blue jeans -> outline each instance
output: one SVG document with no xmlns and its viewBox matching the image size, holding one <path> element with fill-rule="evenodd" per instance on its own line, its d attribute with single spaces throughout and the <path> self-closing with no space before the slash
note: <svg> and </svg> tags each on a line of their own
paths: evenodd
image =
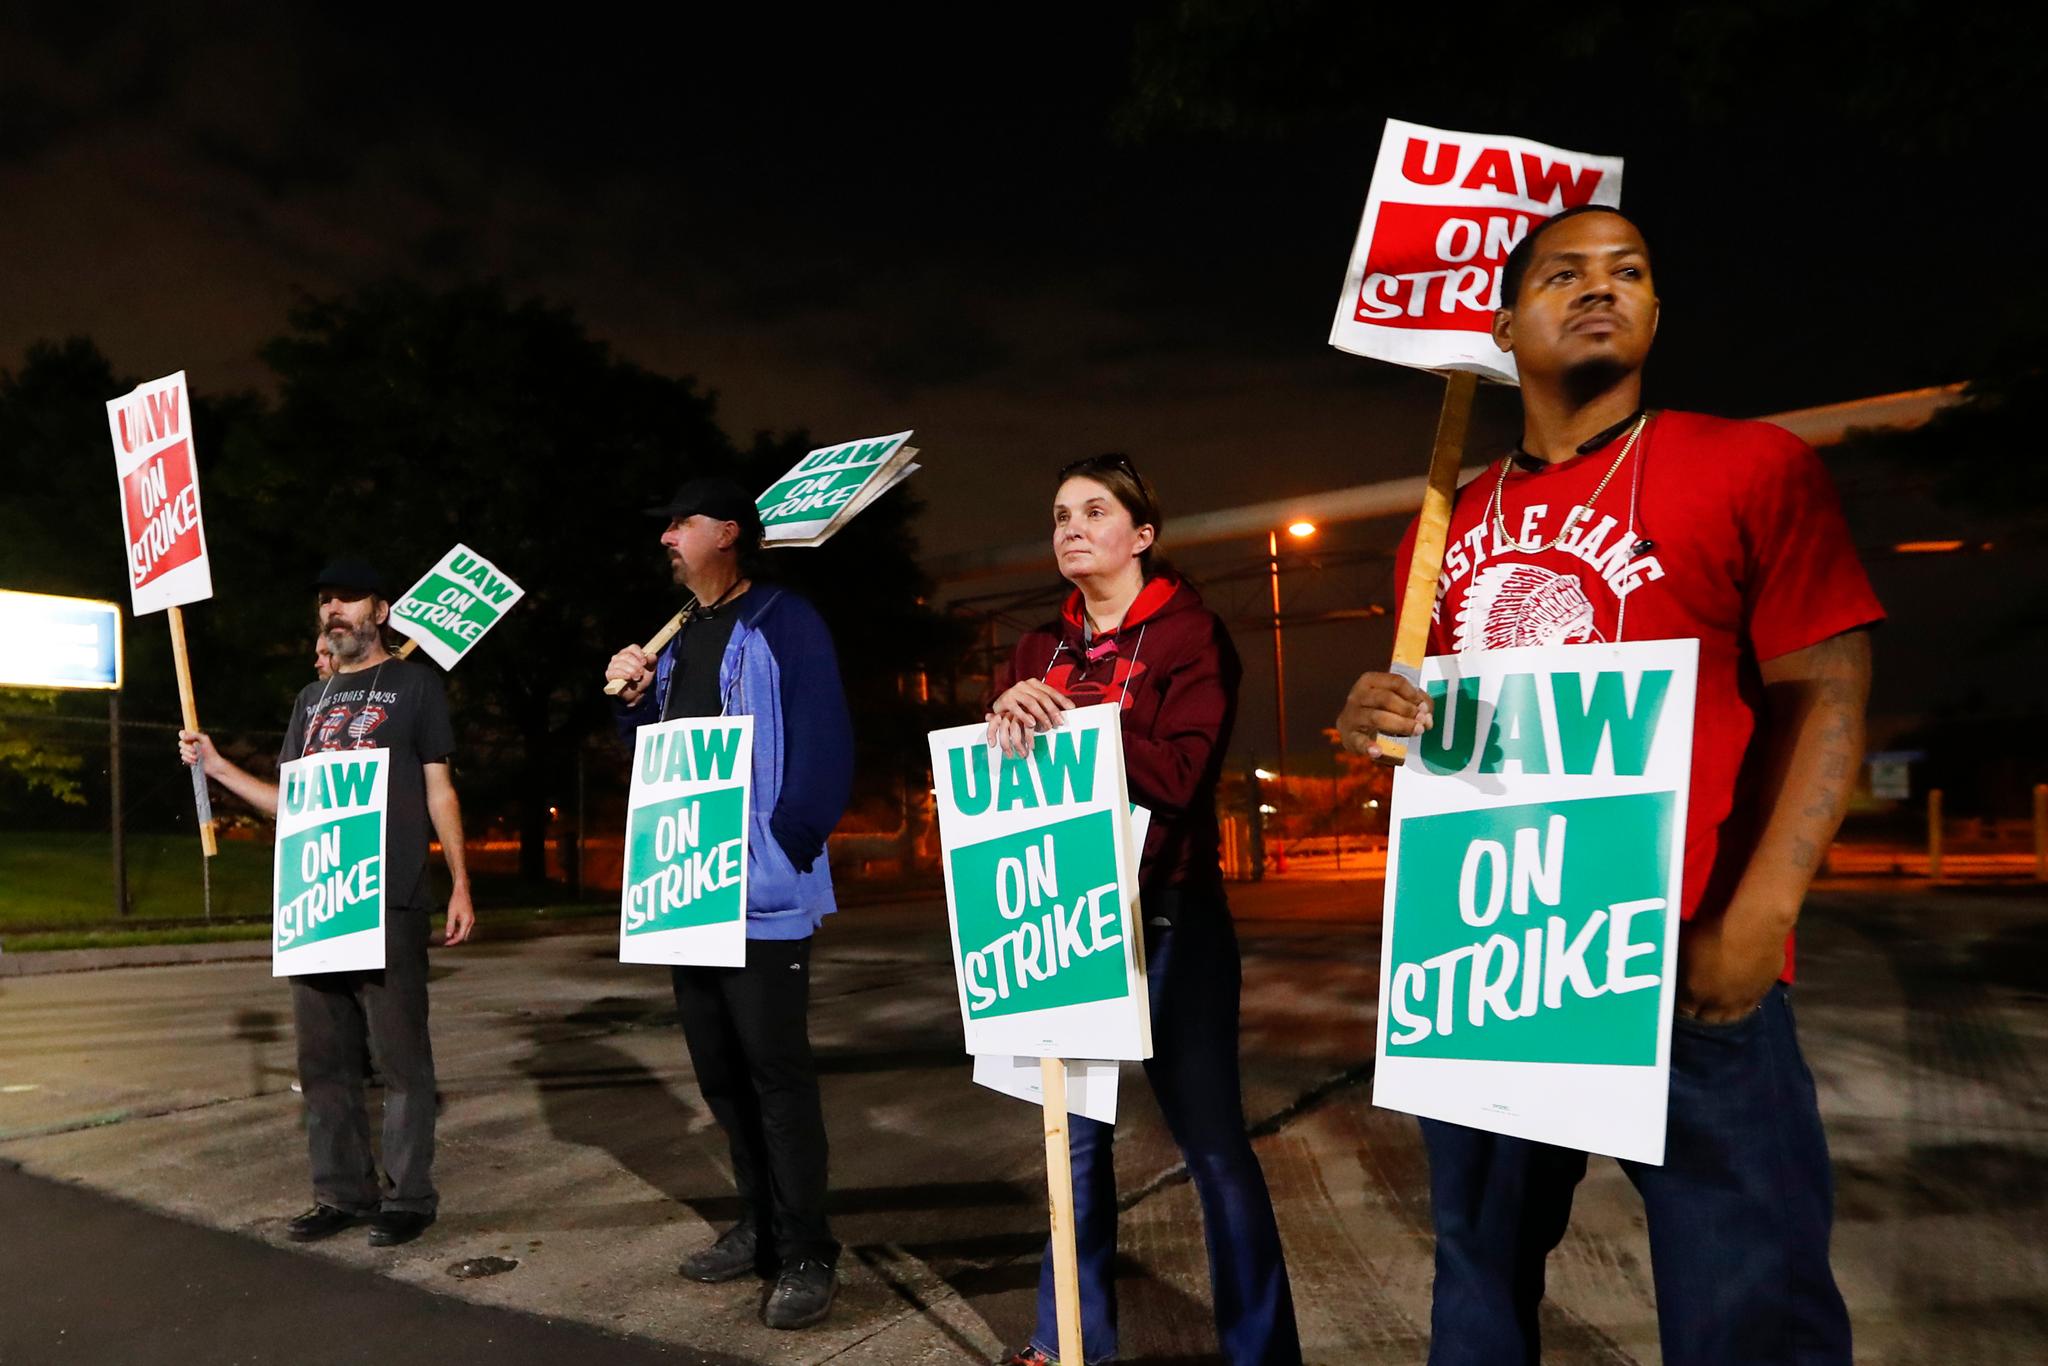
<svg viewBox="0 0 2048 1366">
<path fill-rule="evenodd" d="M 1146 935 L 1154 1056 L 1144 1064 L 1147 1077 L 1190 1173 L 1201 1205 L 1217 1327 L 1223 1355 L 1234 1366 L 1299 1366 L 1301 1355 L 1290 1288 L 1272 1204 L 1261 1168 L 1246 1133 L 1239 1078 L 1238 1024 L 1241 966 L 1233 925 L 1222 896 L 1181 897 L 1174 929 L 1148 925 Z M 1072 1115 L 1070 1133 L 1084 1354 L 1088 1363 L 1110 1360 L 1119 1350 L 1115 1283 L 1117 1199 L 1113 1158 L 1114 1126 Z M 1052 1256 L 1049 1245 L 1042 1264 L 1034 1345 L 1052 1356 L 1058 1345 Z"/>
<path fill-rule="evenodd" d="M 1672 1366 L 1850 1366 L 1850 1323 L 1828 1262 L 1834 1186 L 1813 1083 L 1799 1048 L 1788 989 L 1781 983 L 1743 1020 L 1713 1026 L 1679 1016 L 1673 1032 L 1666 1164 L 1621 1163 L 1644 1200 L 1664 1362 Z M 1437 1243 L 1430 1366 L 1508 1366 L 1539 1361 L 1538 1306 L 1544 1294 L 1544 1259 L 1564 1236 L 1575 1187 L 1586 1171 L 1587 1154 L 1424 1119 Z"/>
</svg>

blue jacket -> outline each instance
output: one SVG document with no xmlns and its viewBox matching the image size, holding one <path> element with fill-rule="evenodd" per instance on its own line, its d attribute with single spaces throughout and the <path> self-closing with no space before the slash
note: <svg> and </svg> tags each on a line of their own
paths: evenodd
<svg viewBox="0 0 2048 1366">
<path fill-rule="evenodd" d="M 724 714 L 754 717 L 748 876 L 747 936 L 754 939 L 789 940 L 810 937 L 824 916 L 837 910 L 825 844 L 849 802 L 853 769 L 852 730 L 829 629 L 810 602 L 786 588 L 757 584 L 733 603 L 738 617 L 721 662 L 719 682 Z M 615 702 L 619 735 L 630 746 L 638 726 L 656 721 L 675 665 L 675 640 L 657 656 L 654 683 L 634 707 Z"/>
</svg>

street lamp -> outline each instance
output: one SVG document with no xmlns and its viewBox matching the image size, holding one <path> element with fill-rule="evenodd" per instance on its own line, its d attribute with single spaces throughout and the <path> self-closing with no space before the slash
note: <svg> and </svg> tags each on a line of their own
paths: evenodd
<svg viewBox="0 0 2048 1366">
<path fill-rule="evenodd" d="M 1270 530 L 1269 535 L 1269 558 L 1275 670 L 1275 689 L 1277 740 L 1277 776 L 1285 778 L 1287 748 L 1281 602 L 1280 593 L 1277 530 Z M 1314 535 L 1317 529 L 1313 523 L 1298 519 L 1286 527 L 1287 534 L 1298 540 L 1304 540 Z"/>
<path fill-rule="evenodd" d="M 1275 777 L 1283 780 L 1283 788 L 1276 791 L 1276 797 L 1284 795 L 1284 782 L 1287 766 L 1287 734 L 1284 674 L 1284 659 L 1278 553 L 1278 530 L 1269 530 L 1269 557 L 1274 658 L 1277 756 Z M 1296 540 L 1304 540 L 1315 534 L 1316 525 L 1305 520 L 1296 520 L 1286 527 L 1287 533 Z M 1284 845 L 1276 841 L 1276 864 L 1284 871 Z"/>
</svg>

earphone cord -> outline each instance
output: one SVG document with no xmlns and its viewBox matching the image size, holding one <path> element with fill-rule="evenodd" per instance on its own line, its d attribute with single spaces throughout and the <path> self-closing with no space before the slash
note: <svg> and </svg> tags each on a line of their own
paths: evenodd
<svg viewBox="0 0 2048 1366">
<path fill-rule="evenodd" d="M 1127 706 L 1129 682 L 1135 670 L 1135 665 L 1142 649 L 1143 639 L 1150 623 L 1141 623 L 1140 633 L 1130 658 L 1130 667 L 1126 669 L 1119 705 L 1120 710 Z"/>
<path fill-rule="evenodd" d="M 1636 450 L 1632 471 L 1627 536 L 1629 545 L 1633 547 L 1639 542 L 1638 527 L 1638 514 L 1642 469 L 1650 443 L 1650 431 L 1646 429 L 1643 433 L 1644 439 Z M 1617 614 L 1616 643 L 1621 643 L 1625 638 L 1625 626 L 1628 595 L 1624 594 L 1619 597 Z"/>
</svg>

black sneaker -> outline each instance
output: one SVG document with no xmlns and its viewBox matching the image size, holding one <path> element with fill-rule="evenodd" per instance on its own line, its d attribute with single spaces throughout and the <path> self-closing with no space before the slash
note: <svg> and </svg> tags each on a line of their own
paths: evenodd
<svg viewBox="0 0 2048 1366">
<path fill-rule="evenodd" d="M 820 1261 L 803 1258 L 783 1271 L 763 1310 L 763 1321 L 771 1328 L 790 1330 L 805 1328 L 822 1321 L 828 1314 L 837 1289 L 837 1280 L 834 1268 Z"/>
<path fill-rule="evenodd" d="M 750 1273 L 773 1274 L 772 1256 L 764 1260 L 757 1235 L 757 1225 L 749 1220 L 731 1227 L 711 1245 L 685 1259 L 678 1267 L 678 1273 L 687 1278 L 705 1283 L 720 1283 L 734 1280 Z"/>
<path fill-rule="evenodd" d="M 361 1222 L 362 1215 L 322 1203 L 317 1204 L 286 1222 L 285 1234 L 291 1241 L 304 1242 L 319 1241 Z"/>
<path fill-rule="evenodd" d="M 368 1238 L 371 1247 L 389 1247 L 407 1243 L 419 1237 L 436 1219 L 433 1213 L 402 1210 L 383 1210 L 372 1217 L 372 1228 Z"/>
</svg>

